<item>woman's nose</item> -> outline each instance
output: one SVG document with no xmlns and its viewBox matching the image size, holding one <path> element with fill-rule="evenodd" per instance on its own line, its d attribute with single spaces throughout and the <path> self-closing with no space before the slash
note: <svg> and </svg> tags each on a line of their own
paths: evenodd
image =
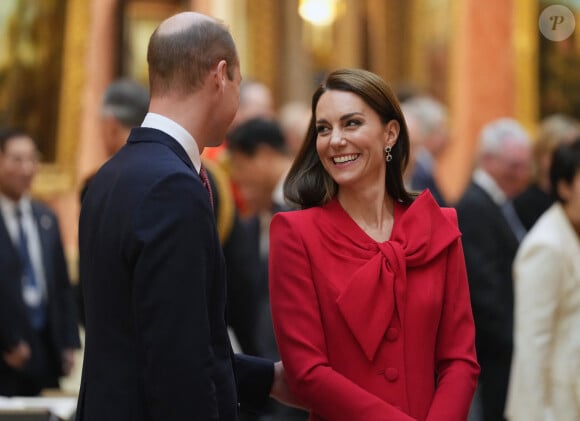
<svg viewBox="0 0 580 421">
<path fill-rule="evenodd" d="M 343 133 L 342 130 L 340 130 L 336 129 L 332 131 L 330 141 L 331 145 L 335 145 L 337 146 L 343 143 L 344 143 Z"/>
</svg>

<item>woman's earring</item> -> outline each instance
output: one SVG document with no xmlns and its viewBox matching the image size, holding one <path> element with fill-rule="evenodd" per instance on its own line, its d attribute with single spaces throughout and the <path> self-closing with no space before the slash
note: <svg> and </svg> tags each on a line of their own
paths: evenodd
<svg viewBox="0 0 580 421">
<path fill-rule="evenodd" d="M 390 162 L 391 161 L 393 157 L 391 153 L 391 146 L 387 145 L 384 149 L 385 153 L 385 158 L 386 162 Z"/>
</svg>

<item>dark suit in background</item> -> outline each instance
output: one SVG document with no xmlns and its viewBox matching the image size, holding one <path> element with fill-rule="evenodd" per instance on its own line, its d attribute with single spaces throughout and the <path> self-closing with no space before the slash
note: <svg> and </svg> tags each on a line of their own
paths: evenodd
<svg viewBox="0 0 580 421">
<path fill-rule="evenodd" d="M 253 263 L 254 256 L 252 248 L 248 244 L 250 233 L 247 225 L 240 216 L 234 202 L 233 194 L 228 176 L 218 166 L 207 160 L 203 160 L 203 164 L 206 168 L 213 193 L 214 207 L 218 233 L 221 241 L 226 264 L 227 300 L 226 312 L 228 325 L 232 330 L 242 351 L 247 354 L 261 356 L 257 344 L 257 339 L 254 334 L 258 311 L 256 304 L 258 293 L 257 277 L 259 268 Z"/>
<path fill-rule="evenodd" d="M 480 376 L 482 404 L 484 409 L 485 420 L 501 420 L 507 391 L 513 343 L 513 285 L 511 268 L 519 243 L 503 215 L 500 208 L 480 186 L 472 182 L 456 206 L 462 237 L 476 331 L 476 345 L 478 360 L 482 368 Z"/>
<path fill-rule="evenodd" d="M 0 212 L 0 350 L 2 354 L 23 340 L 31 348 L 31 357 L 23 370 L 16 370 L 10 367 L 0 357 L 0 395 L 37 395 L 43 388 L 58 388 L 58 378 L 63 375 L 61 354 L 66 349 L 80 348 L 77 322 L 73 298 L 57 218 L 51 210 L 39 202 L 31 201 L 32 214 L 39 236 L 46 290 L 45 325 L 44 329 L 37 331 L 32 327 L 22 295 L 22 265 L 17 249 L 9 234 L 3 217 Z"/>
<path fill-rule="evenodd" d="M 544 191 L 536 184 L 531 184 L 525 191 L 514 199 L 514 206 L 518 215 L 524 226 L 529 231 L 539 218 L 556 200 L 549 194 Z"/>
</svg>

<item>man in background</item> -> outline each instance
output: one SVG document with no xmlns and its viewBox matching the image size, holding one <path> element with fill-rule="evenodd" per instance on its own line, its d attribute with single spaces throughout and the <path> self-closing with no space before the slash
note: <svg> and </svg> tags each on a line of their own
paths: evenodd
<svg viewBox="0 0 580 421">
<path fill-rule="evenodd" d="M 248 236 L 246 240 L 246 248 L 252 252 L 254 256 L 246 263 L 256 267 L 258 275 L 257 282 L 258 293 L 256 302 L 257 316 L 253 332 L 258 350 L 257 355 L 275 360 L 280 359 L 274 333 L 270 309 L 268 274 L 269 232 L 270 221 L 275 213 L 291 209 L 284 199 L 283 184 L 292 163 L 292 157 L 289 152 L 282 128 L 274 119 L 254 118 L 241 123 L 228 133 L 227 144 L 230 160 L 232 179 L 238 187 L 247 209 L 245 220 L 248 228 Z M 291 408 L 272 403 L 263 416 L 258 419 L 262 421 L 284 421 L 307 420 L 307 413 Z"/>
<path fill-rule="evenodd" d="M 446 147 L 449 137 L 447 123 L 447 112 L 443 104 L 433 98 L 426 96 L 418 96 L 409 99 L 402 104 L 406 116 L 412 119 L 414 125 L 411 134 L 411 148 L 415 149 L 411 158 L 414 162 L 410 176 L 410 187 L 414 190 L 421 191 L 428 188 L 440 206 L 445 206 L 446 202 L 440 190 L 435 174 L 437 161 Z"/>
<path fill-rule="evenodd" d="M 69 374 L 73 366 L 73 353 L 80 345 L 74 302 L 57 219 L 54 213 L 47 207 L 29 196 L 30 187 L 38 169 L 38 152 L 35 142 L 27 133 L 18 130 L 4 129 L 0 131 L 0 351 L 0 395 L 10 396 L 17 395 L 29 396 L 38 395 L 43 389 L 59 387 L 59 377 Z"/>
<path fill-rule="evenodd" d="M 482 368 L 479 383 L 483 421 L 502 421 L 509 377 L 513 344 L 513 289 L 512 264 L 520 242 L 526 232 L 513 207 L 512 200 L 528 186 L 531 169 L 531 144 L 529 136 L 519 123 L 512 119 L 504 118 L 490 122 L 482 129 L 479 142 L 479 161 L 471 182 L 456 206 L 463 243 L 476 331 L 476 345 L 478 360 Z"/>
</svg>

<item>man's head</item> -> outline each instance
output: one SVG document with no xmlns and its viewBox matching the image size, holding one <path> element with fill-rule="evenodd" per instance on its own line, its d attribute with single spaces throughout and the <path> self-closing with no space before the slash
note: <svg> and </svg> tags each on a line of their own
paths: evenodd
<svg viewBox="0 0 580 421">
<path fill-rule="evenodd" d="M 237 111 L 239 103 L 241 77 L 237 52 L 233 39 L 226 26 L 218 20 L 205 15 L 193 12 L 183 12 L 164 20 L 150 38 L 147 56 L 148 62 L 151 100 L 150 111 L 158 113 L 170 118 L 180 124 L 194 137 L 201 149 L 206 146 L 216 146 L 221 142 Z"/>
<path fill-rule="evenodd" d="M 234 128 L 227 136 L 227 145 L 230 156 L 231 174 L 234 181 L 239 188 L 249 208 L 249 213 L 253 213 L 270 210 L 272 206 L 272 194 L 275 187 L 290 165 L 290 159 L 287 154 L 285 138 L 281 128 L 276 121 L 258 118 L 249 120 Z"/>
<path fill-rule="evenodd" d="M 32 138 L 26 132 L 16 129 L 2 129 L 0 132 L 0 192 L 12 200 L 17 201 L 26 193 L 29 191 L 38 167 L 39 155 L 36 145 Z"/>
<path fill-rule="evenodd" d="M 134 127 L 140 126 L 147 113 L 149 104 L 149 94 L 146 88 L 134 81 L 129 79 L 120 79 L 110 84 L 104 92 L 101 109 L 102 124 L 107 152 L 109 156 L 115 153 L 126 141 L 129 131 Z"/>
<path fill-rule="evenodd" d="M 412 115 L 417 123 L 417 128 L 415 137 L 421 137 L 414 142 L 419 145 L 435 157 L 442 153 L 448 142 L 449 134 L 447 124 L 447 111 L 445 106 L 433 98 L 426 96 L 418 96 L 408 100 L 403 104 L 405 109 L 405 117 Z"/>
<path fill-rule="evenodd" d="M 404 115 L 409 135 L 410 149 L 409 158 L 409 162 L 405 170 L 404 175 L 405 184 L 409 186 L 411 185 L 411 180 L 415 166 L 417 154 L 423 147 L 424 138 L 422 125 L 412 107 L 408 102 L 406 102 L 401 104 L 401 109 Z"/>
<path fill-rule="evenodd" d="M 180 92 L 186 94 L 201 88 L 208 74 L 220 60 L 224 60 L 227 65 L 226 71 L 229 79 L 233 81 L 235 68 L 239 66 L 239 62 L 236 48 L 233 39 L 226 26 L 217 20 L 208 16 L 193 12 L 185 12 L 172 16 L 161 23 L 150 38 L 147 55 L 147 59 L 149 66 L 149 76 L 151 96 L 163 95 L 169 92 Z"/>
<path fill-rule="evenodd" d="M 271 91 L 266 85 L 256 80 L 244 80 L 240 86 L 240 101 L 239 108 L 232 124 L 232 128 L 248 120 L 258 118 L 271 119 L 275 117 L 274 102 Z"/>
<path fill-rule="evenodd" d="M 309 106 L 306 102 L 298 101 L 293 101 L 285 104 L 279 109 L 278 117 L 280 124 L 285 134 L 287 146 L 289 151 L 292 156 L 296 156 L 302 146 L 307 132 L 311 117 L 311 111 Z"/>
<path fill-rule="evenodd" d="M 532 147 L 530 139 L 523 127 L 515 120 L 507 118 L 502 118 L 485 125 L 480 134 L 479 151 L 480 167 L 490 175 L 508 198 L 513 198 L 524 190 L 530 182 L 532 157 Z"/>
</svg>

